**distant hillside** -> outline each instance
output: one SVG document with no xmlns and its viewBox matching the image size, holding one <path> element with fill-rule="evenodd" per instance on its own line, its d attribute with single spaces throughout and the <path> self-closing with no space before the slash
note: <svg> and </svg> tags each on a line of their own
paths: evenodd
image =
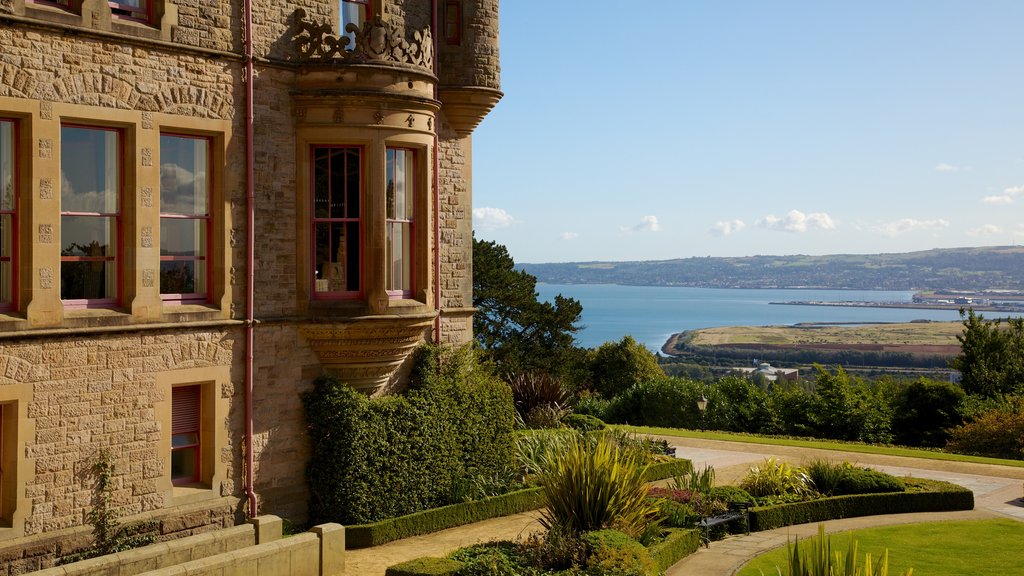
<svg viewBox="0 0 1024 576">
<path fill-rule="evenodd" d="M 896 254 L 805 256 L 702 257 L 655 261 L 522 264 L 521 268 L 534 275 L 542 282 L 569 284 L 605 284 L 723 288 L 798 288 L 920 290 L 968 290 L 1001 289 L 1024 290 L 1024 247 L 1017 246 L 942 249 Z"/>
</svg>

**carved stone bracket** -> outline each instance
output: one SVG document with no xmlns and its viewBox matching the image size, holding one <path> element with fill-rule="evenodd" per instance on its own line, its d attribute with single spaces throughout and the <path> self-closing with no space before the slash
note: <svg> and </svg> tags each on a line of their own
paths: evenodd
<svg viewBox="0 0 1024 576">
<path fill-rule="evenodd" d="M 416 347 L 426 340 L 428 331 L 432 324 L 432 315 L 411 317 L 395 316 L 377 316 L 365 317 L 342 322 L 308 324 L 299 329 L 324 367 L 352 387 L 371 394 L 385 387 Z"/>
<path fill-rule="evenodd" d="M 383 22 L 379 15 L 374 20 L 363 23 L 362 28 L 351 23 L 346 26 L 346 34 L 339 37 L 332 35 L 333 29 L 331 23 L 319 23 L 308 20 L 306 11 L 300 8 L 295 11 L 295 22 L 296 32 L 292 39 L 301 59 L 313 61 L 333 61 L 349 63 L 359 63 L 380 61 L 411 65 L 431 69 L 433 65 L 433 41 L 429 27 L 413 32 L 411 39 L 406 39 L 396 25 Z"/>
</svg>

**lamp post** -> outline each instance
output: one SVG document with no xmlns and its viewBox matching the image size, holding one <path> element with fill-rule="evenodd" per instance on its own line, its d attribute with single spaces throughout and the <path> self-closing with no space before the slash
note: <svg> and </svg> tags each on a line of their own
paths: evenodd
<svg viewBox="0 0 1024 576">
<path fill-rule="evenodd" d="M 701 397 L 697 401 L 697 406 L 701 414 L 701 429 L 703 433 L 705 430 L 705 415 L 708 404 L 708 400 L 704 394 L 702 393 Z"/>
</svg>

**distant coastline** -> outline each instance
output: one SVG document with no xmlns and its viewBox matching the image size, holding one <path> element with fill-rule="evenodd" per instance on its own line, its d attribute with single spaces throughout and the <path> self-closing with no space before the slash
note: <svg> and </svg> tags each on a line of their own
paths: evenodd
<svg viewBox="0 0 1024 576">
<path fill-rule="evenodd" d="M 773 305 L 818 306 L 872 308 L 888 308 L 934 310 L 946 310 L 957 311 L 968 308 L 981 312 L 993 312 L 1024 313 L 1024 305 L 1018 304 L 950 304 L 915 302 L 883 302 L 861 301 L 783 301 L 781 302 L 769 302 Z"/>
</svg>

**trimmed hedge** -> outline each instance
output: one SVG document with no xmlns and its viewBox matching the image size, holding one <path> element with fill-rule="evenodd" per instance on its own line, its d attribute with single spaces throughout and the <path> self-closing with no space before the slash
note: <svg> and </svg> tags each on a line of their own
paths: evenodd
<svg viewBox="0 0 1024 576">
<path fill-rule="evenodd" d="M 399 539 L 433 532 L 478 521 L 525 512 L 543 507 L 543 499 L 538 486 L 476 501 L 455 504 L 371 523 L 346 526 L 346 543 L 349 550 L 379 545 Z M 687 460 L 676 459 L 652 464 L 645 474 L 645 480 L 651 481 L 672 477 L 690 469 L 692 464 Z"/>
<path fill-rule="evenodd" d="M 420 558 L 397 564 L 386 569 L 385 576 L 455 576 L 465 565 L 461 562 L 447 558 L 425 557 Z"/>
<path fill-rule="evenodd" d="M 457 483 L 472 475 L 490 476 L 512 465 L 514 450 L 514 412 L 510 388 L 478 365 L 473 350 L 467 346 L 459 348 L 424 346 L 419 349 L 409 390 L 402 394 L 370 399 L 332 377 L 323 376 L 314 381 L 314 389 L 303 396 L 312 451 L 307 471 L 310 493 L 309 511 L 312 523 L 337 522 L 345 525 L 366 523 L 405 515 L 452 503 Z"/>
<path fill-rule="evenodd" d="M 697 551 L 701 544 L 700 531 L 693 529 L 668 529 L 668 534 L 664 541 L 649 547 L 648 552 L 660 571 L 664 571 L 685 557 Z"/>
<path fill-rule="evenodd" d="M 944 511 L 967 510 L 974 509 L 974 496 L 972 491 L 954 484 L 939 481 L 919 479 L 907 479 L 908 489 L 922 490 L 896 493 L 866 494 L 836 496 L 815 500 L 764 507 L 756 507 L 749 510 L 750 531 L 762 531 L 786 526 L 845 518 L 884 514 Z"/>
<path fill-rule="evenodd" d="M 379 545 L 399 539 L 417 535 L 426 534 L 457 526 L 497 517 L 520 513 L 539 508 L 544 504 L 540 487 L 534 487 L 476 501 L 461 503 L 427 510 L 404 516 L 371 523 L 346 527 L 346 548 L 351 549 L 364 548 Z"/>
</svg>

